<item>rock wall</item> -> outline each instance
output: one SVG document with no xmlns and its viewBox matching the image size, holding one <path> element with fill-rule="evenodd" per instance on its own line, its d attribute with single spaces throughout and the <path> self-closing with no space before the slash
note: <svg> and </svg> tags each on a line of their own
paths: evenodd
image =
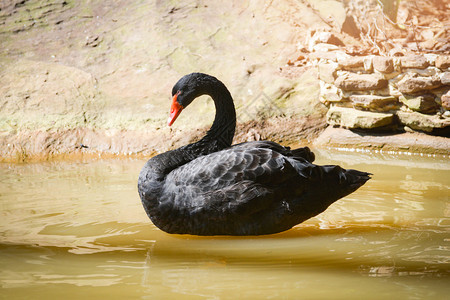
<svg viewBox="0 0 450 300">
<path fill-rule="evenodd" d="M 320 120 L 326 111 L 318 101 L 318 85 L 314 70 L 309 70 L 294 79 L 279 70 L 288 58 L 296 53 L 296 43 L 311 24 L 326 26 L 322 16 L 304 2 L 280 1 L 275 4 L 251 1 L 211 2 L 204 6 L 195 0 L 183 1 L 74 1 L 0 0 L 0 161 L 19 161 L 50 158 L 67 154 L 131 154 L 148 155 L 169 150 L 199 139 L 211 124 L 214 117 L 214 104 L 207 96 L 195 101 L 171 128 L 167 127 L 167 116 L 170 105 L 170 90 L 180 77 L 191 72 L 204 72 L 214 75 L 226 84 L 234 98 L 241 128 L 250 128 L 250 124 L 261 124 L 261 120 L 267 119 L 266 127 L 253 134 L 259 138 L 296 142 L 307 135 L 300 125 L 308 115 Z M 321 0 L 321 14 L 334 15 L 343 22 L 345 15 L 343 4 L 336 1 Z M 313 124 L 317 128 L 324 127 L 321 122 Z M 236 142 L 243 141 L 246 137 L 236 137 Z"/>
<path fill-rule="evenodd" d="M 434 54 L 412 54 L 401 56 L 377 56 L 373 55 L 363 56 L 351 56 L 341 51 L 329 51 L 332 45 L 315 45 L 315 51 L 309 56 L 317 67 L 320 81 L 320 101 L 328 107 L 327 121 L 330 125 L 352 129 L 365 129 L 373 131 L 392 130 L 418 131 L 442 135 L 448 135 L 450 120 L 450 56 Z"/>
</svg>

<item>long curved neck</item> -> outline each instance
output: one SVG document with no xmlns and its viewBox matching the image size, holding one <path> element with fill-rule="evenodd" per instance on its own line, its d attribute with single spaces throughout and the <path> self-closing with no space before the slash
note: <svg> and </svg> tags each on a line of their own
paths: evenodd
<svg viewBox="0 0 450 300">
<path fill-rule="evenodd" d="M 207 85 L 205 93 L 212 97 L 215 105 L 216 112 L 214 122 L 204 138 L 197 142 L 198 146 L 203 146 L 207 149 L 208 153 L 218 151 L 231 146 L 235 132 L 236 124 L 236 115 L 235 108 L 232 97 L 230 93 L 223 83 L 213 77 L 212 79 L 213 85 Z"/>
<path fill-rule="evenodd" d="M 231 94 L 223 83 L 214 77 L 206 75 L 202 79 L 200 88 L 201 90 L 196 96 L 207 95 L 211 96 L 214 102 L 216 111 L 214 121 L 211 127 L 203 138 L 197 142 L 184 146 L 179 149 L 183 156 L 189 161 L 194 159 L 197 157 L 218 151 L 231 146 L 235 131 L 236 125 L 236 115 L 235 108 Z"/>
<path fill-rule="evenodd" d="M 224 149 L 231 146 L 235 131 L 236 125 L 236 113 L 232 97 L 230 93 L 223 83 L 214 77 L 206 75 L 202 80 L 199 87 L 201 90 L 196 96 L 204 95 L 205 94 L 211 96 L 215 104 L 216 112 L 214 121 L 211 127 L 205 136 L 199 141 L 159 155 L 154 158 L 158 160 L 156 171 L 160 176 L 164 176 L 178 167 L 198 157 Z"/>
</svg>

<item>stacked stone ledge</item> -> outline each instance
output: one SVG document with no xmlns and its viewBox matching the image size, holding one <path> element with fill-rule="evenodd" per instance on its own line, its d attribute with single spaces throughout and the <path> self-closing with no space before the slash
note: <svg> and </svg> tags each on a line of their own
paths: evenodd
<svg viewBox="0 0 450 300">
<path fill-rule="evenodd" d="M 432 54 L 410 55 L 399 57 L 371 56 L 351 56 L 339 51 L 323 52 L 314 52 L 310 57 L 317 66 L 320 83 L 320 101 L 329 107 L 327 121 L 330 125 L 353 129 L 357 128 L 368 129 L 390 130 L 401 129 L 430 132 L 443 129 L 450 125 L 450 56 Z"/>
</svg>

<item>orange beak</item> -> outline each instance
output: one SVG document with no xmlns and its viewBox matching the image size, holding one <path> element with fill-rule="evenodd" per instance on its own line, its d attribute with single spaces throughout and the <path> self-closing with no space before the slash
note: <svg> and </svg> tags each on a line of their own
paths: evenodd
<svg viewBox="0 0 450 300">
<path fill-rule="evenodd" d="M 173 96 L 173 101 L 171 106 L 170 113 L 168 120 L 168 126 L 171 126 L 177 118 L 183 109 L 184 107 L 180 104 L 178 103 L 177 98 L 179 94 L 180 93 L 176 93 L 174 97 Z"/>
</svg>

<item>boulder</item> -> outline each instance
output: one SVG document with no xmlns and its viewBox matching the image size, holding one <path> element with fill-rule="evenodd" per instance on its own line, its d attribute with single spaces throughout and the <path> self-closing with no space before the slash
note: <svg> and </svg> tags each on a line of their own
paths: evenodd
<svg viewBox="0 0 450 300">
<path fill-rule="evenodd" d="M 350 99 L 355 108 L 366 109 L 374 111 L 387 111 L 399 108 L 399 103 L 396 97 L 392 96 L 367 95 L 350 95 Z"/>
<path fill-rule="evenodd" d="M 442 74 L 441 79 L 441 83 L 444 85 L 450 85 L 450 72 L 445 72 L 443 73 Z"/>
<path fill-rule="evenodd" d="M 379 74 L 362 74 L 350 73 L 346 73 L 339 76 L 335 81 L 335 85 L 345 91 L 364 91 L 380 89 L 384 88 L 388 86 L 388 81 Z"/>
<path fill-rule="evenodd" d="M 335 73 L 337 69 L 338 65 L 337 64 L 332 62 L 333 63 L 319 63 L 318 67 L 319 79 L 325 82 L 330 84 L 334 83 L 335 79 Z"/>
<path fill-rule="evenodd" d="M 436 115 L 427 115 L 416 112 L 411 112 L 397 111 L 396 114 L 399 120 L 402 124 L 407 126 L 415 130 L 418 130 L 426 132 L 431 132 L 435 128 L 444 128 L 450 125 L 450 118 L 441 118 Z"/>
<path fill-rule="evenodd" d="M 390 57 L 376 56 L 373 59 L 373 68 L 378 71 L 384 73 L 391 73 L 394 71 L 394 67 L 393 58 Z"/>
<path fill-rule="evenodd" d="M 450 90 L 448 91 L 447 92 L 447 93 L 441 96 L 441 106 L 446 110 L 450 110 Z"/>
<path fill-rule="evenodd" d="M 379 113 L 356 110 L 351 108 L 335 107 L 331 107 L 327 114 L 327 120 L 328 124 L 333 125 L 337 125 L 342 127 L 351 128 L 360 128 L 367 129 L 380 127 L 388 125 L 392 123 L 393 119 L 393 114 L 387 113 Z"/>
<path fill-rule="evenodd" d="M 421 55 L 408 55 L 400 58 L 402 68 L 413 68 L 424 69 L 429 66 L 429 63 L 426 57 Z"/>
<path fill-rule="evenodd" d="M 365 57 L 363 56 L 350 56 L 340 59 L 338 57 L 338 61 L 339 67 L 340 67 L 345 70 L 361 69 L 364 68 L 364 61 Z"/>
<path fill-rule="evenodd" d="M 340 102 L 342 99 L 341 93 L 337 87 L 331 84 L 321 82 L 320 85 L 320 101 L 325 104 L 327 105 L 331 102 Z"/>
<path fill-rule="evenodd" d="M 414 93 L 419 91 L 435 89 L 441 86 L 441 81 L 437 76 L 429 77 L 417 76 L 419 75 L 409 73 L 403 77 L 397 84 L 398 90 L 403 93 Z"/>
<path fill-rule="evenodd" d="M 435 100 L 435 95 L 431 94 L 424 94 L 420 95 L 403 95 L 399 98 L 401 102 L 402 102 L 409 108 L 414 111 L 416 111 L 429 114 L 436 113 L 439 107 Z"/>
<path fill-rule="evenodd" d="M 435 63 L 438 68 L 442 69 L 446 69 L 450 68 L 450 56 L 448 55 L 439 55 L 436 59 Z"/>
</svg>

